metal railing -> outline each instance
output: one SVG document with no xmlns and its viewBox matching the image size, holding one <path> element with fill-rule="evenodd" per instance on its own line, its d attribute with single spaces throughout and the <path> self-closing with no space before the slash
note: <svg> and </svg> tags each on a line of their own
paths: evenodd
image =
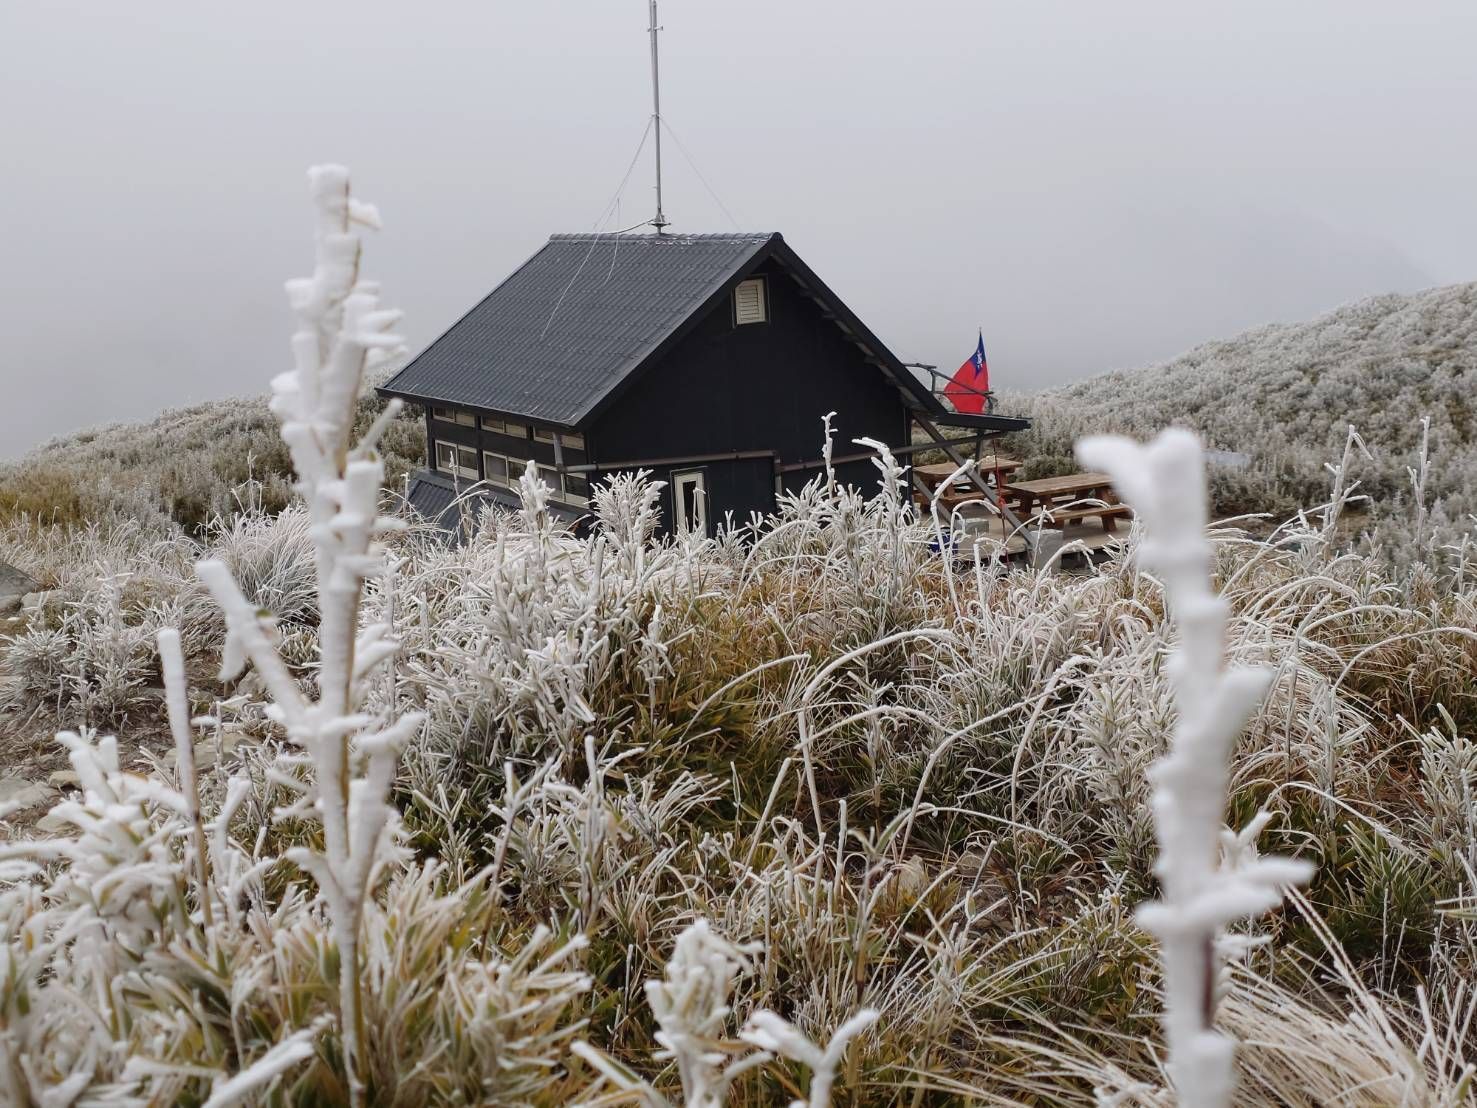
<svg viewBox="0 0 1477 1108">
<path fill-rule="evenodd" d="M 937 366 L 924 363 L 903 363 L 905 367 L 928 374 L 928 381 L 918 374 L 918 379 L 928 387 L 930 392 L 950 409 L 959 411 L 953 397 L 947 390 L 952 388 L 955 394 L 962 392 L 979 396 L 982 402 L 980 414 L 994 414 L 996 402 L 993 392 L 987 389 L 982 390 L 954 381 L 952 375 L 946 374 L 938 370 Z"/>
</svg>

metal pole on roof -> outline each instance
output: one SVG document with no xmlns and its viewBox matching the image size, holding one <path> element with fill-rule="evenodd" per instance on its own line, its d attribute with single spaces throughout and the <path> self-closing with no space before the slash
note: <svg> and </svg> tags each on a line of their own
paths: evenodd
<svg viewBox="0 0 1477 1108">
<path fill-rule="evenodd" d="M 655 140 L 656 200 L 656 214 L 650 223 L 660 235 L 668 222 L 663 214 L 662 203 L 661 154 L 661 124 L 659 89 L 658 36 L 657 9 L 657 0 L 649 0 L 651 63 L 653 94 L 653 128 Z"/>
</svg>

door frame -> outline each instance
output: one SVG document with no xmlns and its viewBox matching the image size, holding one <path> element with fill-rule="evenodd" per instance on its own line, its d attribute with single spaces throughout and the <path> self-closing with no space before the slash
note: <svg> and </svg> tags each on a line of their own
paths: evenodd
<svg viewBox="0 0 1477 1108">
<path fill-rule="evenodd" d="M 672 500 L 672 529 L 674 533 L 687 529 L 696 530 L 700 528 L 687 526 L 683 486 L 689 483 L 694 484 L 697 494 L 696 502 L 703 536 L 710 535 L 709 493 L 706 480 L 707 466 L 671 472 L 670 476 Z"/>
</svg>

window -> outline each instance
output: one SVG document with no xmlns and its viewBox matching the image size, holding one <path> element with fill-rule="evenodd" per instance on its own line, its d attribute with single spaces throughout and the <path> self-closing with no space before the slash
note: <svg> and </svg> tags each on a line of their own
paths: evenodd
<svg viewBox="0 0 1477 1108">
<path fill-rule="evenodd" d="M 490 452 L 483 451 L 484 479 L 489 483 L 505 487 L 509 486 L 515 478 L 510 477 L 511 469 L 509 459 L 504 456 Z"/>
<path fill-rule="evenodd" d="M 442 472 L 457 476 L 475 479 L 479 478 L 476 451 L 469 447 L 446 442 L 437 442 L 436 447 L 437 468 Z"/>
<path fill-rule="evenodd" d="M 480 425 L 483 431 L 507 436 L 518 439 L 526 439 L 528 435 L 528 427 L 524 424 L 499 418 L 485 417 L 480 420 Z"/>
<path fill-rule="evenodd" d="M 588 505 L 590 496 L 590 485 L 588 476 L 584 474 L 565 473 L 564 478 L 564 499 L 570 502 L 581 505 Z"/>
<path fill-rule="evenodd" d="M 472 413 L 455 409 L 443 407 L 434 407 L 432 410 L 433 418 L 441 421 L 464 426 L 475 426 L 476 420 Z"/>
<path fill-rule="evenodd" d="M 565 473 L 562 477 L 556 468 L 541 464 L 536 466 L 536 476 L 549 488 L 554 499 L 585 506 L 589 501 L 589 480 L 586 475 Z M 489 484 L 516 489 L 520 479 L 526 470 L 527 459 L 520 459 L 488 451 L 482 452 L 484 478 Z M 438 444 L 438 447 L 450 447 L 452 444 Z M 442 469 L 446 468 L 447 462 L 442 462 Z"/>
<path fill-rule="evenodd" d="M 562 444 L 565 447 L 583 452 L 585 449 L 585 439 L 583 434 L 573 433 L 566 433 L 561 436 Z"/>
<path fill-rule="evenodd" d="M 767 310 L 766 281 L 761 276 L 744 280 L 736 287 L 734 295 L 734 316 L 736 325 L 767 322 Z"/>
<path fill-rule="evenodd" d="M 553 430 L 535 426 L 533 429 L 533 437 L 536 442 L 551 444 L 555 442 L 557 436 Z"/>
<path fill-rule="evenodd" d="M 675 528 L 681 531 L 698 531 L 707 534 L 705 475 L 702 470 L 673 474 L 672 480 Z"/>
</svg>

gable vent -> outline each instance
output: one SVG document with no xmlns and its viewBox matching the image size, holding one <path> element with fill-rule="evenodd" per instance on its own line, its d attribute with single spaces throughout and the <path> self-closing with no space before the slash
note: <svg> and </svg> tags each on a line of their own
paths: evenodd
<svg viewBox="0 0 1477 1108">
<path fill-rule="evenodd" d="M 766 290 L 764 277 L 746 279 L 737 285 L 734 296 L 735 323 L 739 325 L 765 322 L 767 318 Z"/>
</svg>

